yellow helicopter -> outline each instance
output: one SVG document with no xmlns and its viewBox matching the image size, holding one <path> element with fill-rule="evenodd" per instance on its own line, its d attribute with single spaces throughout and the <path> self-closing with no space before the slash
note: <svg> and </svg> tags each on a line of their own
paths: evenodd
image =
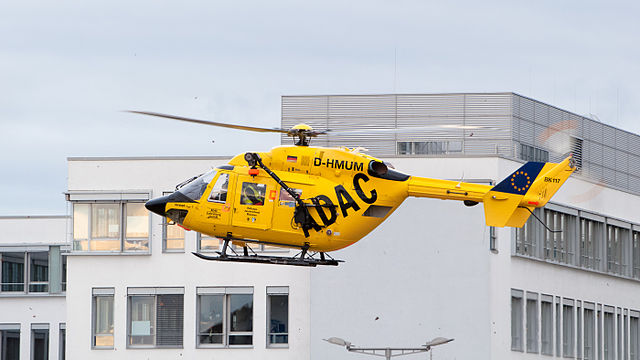
<svg viewBox="0 0 640 360">
<path fill-rule="evenodd" d="M 295 145 L 276 147 L 267 152 L 249 152 L 235 156 L 226 164 L 178 185 L 174 193 L 148 201 L 145 206 L 150 210 L 185 228 L 222 239 L 224 244 L 216 257 L 193 253 L 206 260 L 250 262 L 308 266 L 337 265 L 342 260 L 336 260 L 325 253 L 347 247 L 358 241 L 378 226 L 397 209 L 408 196 L 433 198 L 463 201 L 468 207 L 484 203 L 485 219 L 487 226 L 505 227 L 522 227 L 535 209 L 544 206 L 573 172 L 576 167 L 571 155 L 559 163 L 528 162 L 495 186 L 411 176 L 395 170 L 382 160 L 365 154 L 357 149 L 310 147 L 310 138 L 325 134 L 330 130 L 317 131 L 305 124 L 299 124 L 290 129 L 271 129 L 221 123 L 150 112 L 130 111 L 135 113 L 209 125 L 252 131 L 284 133 L 296 139 Z M 300 249 L 300 253 L 292 257 L 258 255 L 251 251 L 250 244 L 265 244 L 270 246 Z M 243 250 L 236 253 L 230 243 Z"/>
</svg>

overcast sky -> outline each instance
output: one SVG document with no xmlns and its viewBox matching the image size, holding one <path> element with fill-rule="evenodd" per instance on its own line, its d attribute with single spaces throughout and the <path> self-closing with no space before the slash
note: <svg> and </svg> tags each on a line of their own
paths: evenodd
<svg viewBox="0 0 640 360">
<path fill-rule="evenodd" d="M 249 134 L 121 113 L 125 109 L 149 110 L 235 123 L 273 127 L 280 126 L 280 95 L 463 92 L 516 92 L 580 114 L 592 114 L 604 122 L 640 134 L 640 3 L 636 1 L 393 1 L 118 1 L 0 1 L 0 131 L 2 197 L 0 215 L 65 214 L 66 159 L 70 156 L 228 155 L 250 150 L 266 150 L 280 143 L 277 135 Z"/>
</svg>

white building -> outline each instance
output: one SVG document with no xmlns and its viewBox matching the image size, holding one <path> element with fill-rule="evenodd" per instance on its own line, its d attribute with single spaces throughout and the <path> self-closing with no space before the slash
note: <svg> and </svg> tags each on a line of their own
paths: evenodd
<svg viewBox="0 0 640 360">
<path fill-rule="evenodd" d="M 482 205 L 468 208 L 459 202 L 409 198 L 387 221 L 358 243 L 331 255 L 346 262 L 336 267 L 303 268 L 288 266 L 207 262 L 190 254 L 194 251 L 214 251 L 220 242 L 164 224 L 160 217 L 148 214 L 141 205 L 148 199 L 162 195 L 187 178 L 223 164 L 229 159 L 214 157 L 114 158 L 70 158 L 68 198 L 71 206 L 70 245 L 66 318 L 69 358 L 228 358 L 355 359 L 364 357 L 321 340 L 337 335 L 359 346 L 415 347 L 438 336 L 456 339 L 432 350 L 435 359 L 531 359 L 535 358 L 640 359 L 640 215 L 635 201 L 640 200 L 640 137 L 512 93 L 478 94 L 283 97 L 283 128 L 301 120 L 317 128 L 351 129 L 355 126 L 397 128 L 420 126 L 419 130 L 384 134 L 336 135 L 317 141 L 316 146 L 363 145 L 405 174 L 486 183 L 500 181 L 527 160 L 560 160 L 566 142 L 581 166 L 545 208 L 535 213 L 549 228 L 563 232 L 551 233 L 532 217 L 523 229 L 493 229 L 485 226 Z M 422 126 L 445 123 L 481 126 L 471 130 Z M 0 319 L 0 324 L 21 323 L 22 334 L 31 322 Z"/>
<path fill-rule="evenodd" d="M 65 291 L 66 257 L 62 255 L 69 250 L 66 241 L 67 216 L 17 216 L 15 217 L 0 217 L 0 224 L 4 230 L 0 236 L 0 316 L 0 359 L 64 359 L 66 319 Z"/>
</svg>

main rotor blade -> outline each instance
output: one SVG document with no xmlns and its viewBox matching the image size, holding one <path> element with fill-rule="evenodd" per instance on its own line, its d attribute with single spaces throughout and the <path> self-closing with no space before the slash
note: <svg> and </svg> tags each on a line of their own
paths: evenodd
<svg viewBox="0 0 640 360">
<path fill-rule="evenodd" d="M 432 125 L 428 125 L 399 128 L 369 128 L 349 130 L 330 130 L 326 133 L 329 135 L 358 134 L 377 133 L 407 133 L 419 131 L 444 129 L 447 130 L 466 130 L 470 131 L 477 130 L 500 130 L 500 128 L 490 126 L 447 124 L 434 124 Z"/>
<path fill-rule="evenodd" d="M 256 127 L 241 125 L 230 124 L 190 118 L 154 112 L 139 111 L 127 110 L 127 112 L 138 114 L 153 116 L 171 119 L 188 122 L 221 127 L 243 130 L 258 132 L 284 133 L 286 134 L 290 132 L 284 129 L 272 128 L 274 129 Z"/>
</svg>

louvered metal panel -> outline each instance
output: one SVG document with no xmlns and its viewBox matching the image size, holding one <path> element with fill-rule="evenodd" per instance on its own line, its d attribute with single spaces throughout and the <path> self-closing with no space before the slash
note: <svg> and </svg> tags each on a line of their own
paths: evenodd
<svg viewBox="0 0 640 360">
<path fill-rule="evenodd" d="M 521 118 L 526 119 L 533 122 L 535 118 L 534 115 L 534 111 L 535 103 L 533 100 L 526 98 L 518 96 L 517 97 L 519 100 L 519 111 L 520 109 L 519 115 Z"/>
<path fill-rule="evenodd" d="M 634 192 L 636 193 L 640 193 L 640 177 L 631 175 L 629 177 L 629 189 Z"/>
<path fill-rule="evenodd" d="M 337 134 L 313 139 L 313 145 L 330 146 L 366 147 L 373 156 L 392 155 L 397 151 L 397 141 L 418 142 L 430 141 L 464 143 L 462 154 L 498 154 L 512 158 L 518 154 L 521 143 L 548 151 L 550 160 L 557 161 L 569 151 L 582 157 L 582 175 L 598 181 L 603 179 L 609 184 L 631 190 L 636 188 L 640 172 L 640 136 L 626 132 L 567 111 L 513 93 L 492 93 L 488 94 L 441 94 L 302 96 L 286 96 L 282 98 L 282 127 L 290 127 L 302 121 L 318 129 L 359 130 L 359 133 Z M 477 125 L 493 129 L 425 128 L 434 125 Z M 414 128 L 408 131 L 381 133 L 376 129 Z M 281 142 L 288 145 L 292 141 L 283 135 Z"/>
<path fill-rule="evenodd" d="M 616 171 L 621 172 L 627 173 L 628 171 L 628 166 L 629 154 L 623 151 L 615 149 L 615 167 Z"/>
<path fill-rule="evenodd" d="M 157 295 L 157 319 L 156 342 L 158 346 L 176 346 L 181 347 L 183 344 L 183 334 L 184 312 L 183 299 L 185 295 L 179 294 L 167 294 L 165 295 Z"/>
<path fill-rule="evenodd" d="M 640 156 L 631 154 L 628 159 L 628 170 L 631 175 L 640 176 Z"/>
<path fill-rule="evenodd" d="M 603 160 L 602 165 L 608 168 L 615 170 L 616 166 L 616 161 L 615 157 L 616 153 L 615 149 L 608 146 L 603 146 Z"/>
<path fill-rule="evenodd" d="M 483 116 L 481 115 L 492 116 L 501 115 L 512 117 L 511 104 L 511 94 L 468 94 L 464 96 L 465 104 L 465 116 L 476 116 L 474 115 Z"/>
<path fill-rule="evenodd" d="M 615 172 L 615 185 L 618 187 L 627 189 L 629 185 L 629 176 L 627 173 L 623 172 Z"/>
<path fill-rule="evenodd" d="M 409 118 L 414 117 L 431 117 L 429 116 L 464 118 L 464 94 L 451 94 L 439 95 L 435 95 L 397 95 L 397 115 L 399 119 L 405 117 Z"/>
<path fill-rule="evenodd" d="M 615 129 L 615 134 L 616 140 L 615 144 L 617 149 L 625 151 L 628 151 L 629 147 L 629 136 L 630 134 L 626 132 L 619 129 Z"/>
<path fill-rule="evenodd" d="M 614 147 L 616 146 L 616 129 L 607 125 L 602 125 L 603 131 L 603 139 L 602 143 L 609 146 Z"/>
<path fill-rule="evenodd" d="M 536 102 L 534 110 L 535 114 L 534 119 L 535 123 L 546 127 L 549 123 L 549 106 L 545 104 Z"/>
</svg>

